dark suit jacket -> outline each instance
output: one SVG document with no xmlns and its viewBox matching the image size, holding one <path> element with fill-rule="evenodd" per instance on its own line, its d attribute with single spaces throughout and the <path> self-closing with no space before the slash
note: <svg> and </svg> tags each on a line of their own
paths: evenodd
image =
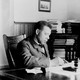
<svg viewBox="0 0 80 80">
<path fill-rule="evenodd" d="M 23 40 L 18 44 L 17 49 L 18 53 L 17 51 L 18 57 L 18 62 L 19 66 L 24 66 L 28 68 L 41 67 L 43 67 L 44 68 L 49 66 L 49 60 L 50 56 L 49 56 L 47 44 L 44 45 L 45 53 L 45 55 L 43 52 L 41 46 L 40 46 L 35 42 L 33 38 L 27 38 Z"/>
</svg>

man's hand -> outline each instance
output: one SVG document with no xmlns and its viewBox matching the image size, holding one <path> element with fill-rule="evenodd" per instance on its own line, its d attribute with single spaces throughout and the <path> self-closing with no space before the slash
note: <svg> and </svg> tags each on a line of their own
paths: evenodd
<svg viewBox="0 0 80 80">
<path fill-rule="evenodd" d="M 64 60 L 59 57 L 57 57 L 52 60 L 50 60 L 50 67 L 59 66 L 64 65 L 65 64 Z"/>
</svg>

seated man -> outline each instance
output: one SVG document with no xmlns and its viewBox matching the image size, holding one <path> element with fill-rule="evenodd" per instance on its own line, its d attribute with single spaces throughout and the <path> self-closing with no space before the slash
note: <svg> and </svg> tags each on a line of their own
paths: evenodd
<svg viewBox="0 0 80 80">
<path fill-rule="evenodd" d="M 52 60 L 50 60 L 50 57 L 48 51 L 48 47 L 46 43 L 48 40 L 51 33 L 51 29 L 52 27 L 48 22 L 44 21 L 40 21 L 38 22 L 37 22 L 34 28 L 35 28 L 35 30 L 34 35 L 29 37 L 25 39 L 20 42 L 19 43 L 17 46 L 17 51 L 19 52 L 17 52 L 19 60 L 18 61 L 18 65 L 20 66 L 24 66 L 29 69 L 31 69 L 37 67 L 45 68 L 51 66 L 56 66 L 64 64 L 64 61 L 59 58 L 56 58 Z M 60 60 L 59 64 L 58 61 L 58 60 Z"/>
</svg>

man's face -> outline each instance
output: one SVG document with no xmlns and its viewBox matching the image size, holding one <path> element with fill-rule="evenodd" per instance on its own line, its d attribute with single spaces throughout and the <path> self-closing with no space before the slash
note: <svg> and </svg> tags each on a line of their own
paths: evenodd
<svg viewBox="0 0 80 80">
<path fill-rule="evenodd" d="M 49 27 L 45 26 L 44 27 L 42 30 L 39 30 L 38 37 L 38 39 L 40 43 L 45 44 L 48 40 L 51 33 L 51 29 Z"/>
</svg>

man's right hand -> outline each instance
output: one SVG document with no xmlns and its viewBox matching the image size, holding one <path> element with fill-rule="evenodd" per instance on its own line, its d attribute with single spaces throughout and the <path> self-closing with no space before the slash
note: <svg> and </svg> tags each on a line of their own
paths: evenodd
<svg viewBox="0 0 80 80">
<path fill-rule="evenodd" d="M 57 57 L 52 60 L 50 60 L 50 67 L 59 66 L 63 65 L 64 64 L 64 60 L 59 57 Z"/>
</svg>

